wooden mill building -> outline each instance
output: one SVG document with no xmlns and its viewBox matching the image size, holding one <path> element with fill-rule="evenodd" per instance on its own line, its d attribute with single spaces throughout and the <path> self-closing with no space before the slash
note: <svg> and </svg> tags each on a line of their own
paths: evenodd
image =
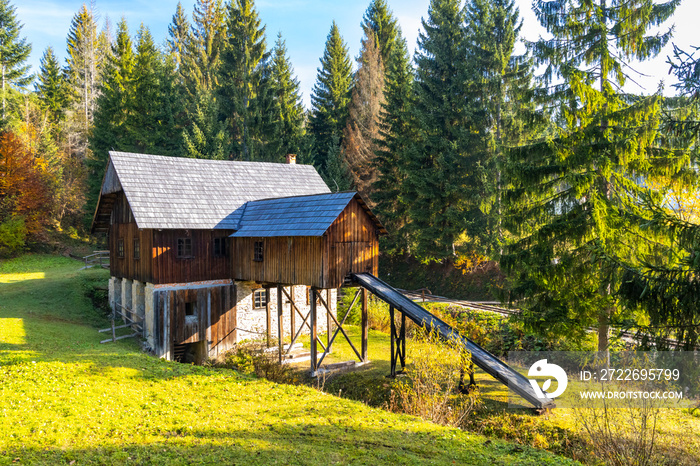
<svg viewBox="0 0 700 466">
<path fill-rule="evenodd" d="M 376 275 L 378 264 L 378 238 L 385 230 L 358 194 L 353 192 L 332 193 L 313 167 L 295 164 L 294 156 L 288 156 L 288 164 L 190 159 L 118 152 L 111 152 L 92 226 L 93 233 L 107 233 L 110 253 L 110 305 L 139 323 L 148 346 L 159 357 L 174 359 L 177 352 L 193 346 L 200 357 L 218 357 L 241 340 L 286 334 L 295 337 L 307 331 L 317 331 L 336 324 L 336 290 L 343 285 L 350 274 L 368 272 Z M 325 308 L 326 318 L 317 319 L 317 305 Z M 270 315 L 274 308 L 277 319 L 274 326 Z"/>
</svg>

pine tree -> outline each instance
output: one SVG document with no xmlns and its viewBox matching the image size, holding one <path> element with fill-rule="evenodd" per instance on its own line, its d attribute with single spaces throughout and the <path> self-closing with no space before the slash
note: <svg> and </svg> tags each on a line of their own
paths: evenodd
<svg viewBox="0 0 700 466">
<path fill-rule="evenodd" d="M 380 51 L 375 40 L 375 34 L 373 30 L 366 28 L 360 53 L 358 69 L 354 76 L 347 125 L 344 131 L 344 140 L 343 144 L 344 152 L 353 181 L 354 186 L 372 208 L 372 186 L 376 181 L 378 174 L 374 161 L 377 145 L 381 136 L 379 125 L 380 116 L 384 99 L 384 67 Z"/>
<path fill-rule="evenodd" d="M 191 117 L 190 126 L 182 134 L 183 144 L 182 155 L 186 157 L 224 160 L 227 159 L 227 150 L 228 142 L 224 123 L 218 120 L 218 108 L 211 91 L 200 91 L 197 96 L 195 111 Z"/>
<path fill-rule="evenodd" d="M 220 102 L 220 110 L 232 139 L 232 153 L 235 158 L 246 160 L 262 159 L 264 139 L 261 129 L 264 124 L 262 118 L 266 117 L 262 108 L 264 101 L 262 94 L 268 90 L 263 88 L 263 75 L 269 55 L 265 39 L 265 27 L 261 25 L 253 0 L 234 0 L 229 4 L 228 13 L 227 32 L 219 75 L 221 84 L 217 92 Z"/>
<path fill-rule="evenodd" d="M 345 158 L 343 154 L 343 149 L 338 135 L 333 134 L 325 155 L 326 163 L 325 169 L 321 173 L 327 185 L 336 192 L 349 190 L 351 187 L 351 178 Z"/>
<path fill-rule="evenodd" d="M 298 80 L 294 75 L 294 70 L 287 53 L 286 44 L 280 33 L 273 49 L 270 70 L 271 77 L 272 109 L 271 121 L 272 131 L 268 144 L 268 152 L 274 157 L 275 161 L 281 161 L 286 154 L 299 153 L 302 147 L 302 139 L 304 135 L 304 108 L 301 99 L 300 85 Z"/>
<path fill-rule="evenodd" d="M 338 137 L 342 144 L 340 137 L 346 125 L 352 78 L 352 67 L 347 46 L 340 35 L 337 24 L 333 21 L 326 43 L 324 52 L 311 98 L 312 110 L 310 125 L 310 129 L 314 136 L 316 145 L 314 165 L 325 170 L 328 147 L 333 145 L 334 137 Z"/>
<path fill-rule="evenodd" d="M 182 65 L 187 49 L 188 43 L 191 39 L 190 24 L 182 6 L 181 2 L 178 2 L 176 12 L 172 19 L 171 23 L 168 27 L 168 36 L 167 43 L 170 54 L 173 58 L 175 65 L 178 70 Z"/>
<path fill-rule="evenodd" d="M 411 142 L 415 139 L 416 126 L 412 121 L 414 72 L 404 38 L 400 38 L 386 71 L 385 100 L 380 120 L 380 138 L 375 156 L 375 164 L 378 175 L 373 187 L 373 200 L 376 204 L 375 211 L 390 234 L 390 239 L 383 241 L 382 250 L 392 253 L 400 253 L 407 252 L 408 238 L 407 223 L 407 211 L 410 198 L 405 195 L 404 184 L 406 173 L 406 160 Z"/>
<path fill-rule="evenodd" d="M 68 77 L 75 109 L 73 118 L 81 128 L 84 136 L 88 133 L 92 124 L 99 80 L 100 66 L 98 59 L 98 37 L 96 21 L 93 12 L 84 5 L 73 17 L 67 39 L 67 57 Z"/>
<path fill-rule="evenodd" d="M 25 64 L 31 51 L 31 45 L 27 43 L 26 38 L 19 38 L 22 26 L 17 20 L 15 13 L 15 7 L 10 5 L 9 0 L 0 0 L 0 49 L 0 73 L 2 77 L 2 120 L 6 120 L 7 116 L 6 101 L 9 88 L 26 86 L 34 77 L 28 74 L 30 66 Z"/>
<path fill-rule="evenodd" d="M 68 100 L 66 79 L 63 71 L 60 67 L 52 48 L 48 47 L 45 51 L 40 62 L 40 69 L 35 86 L 35 90 L 44 107 L 48 113 L 50 121 L 54 126 L 64 118 Z"/>
<path fill-rule="evenodd" d="M 109 150 L 132 150 L 131 142 L 129 138 L 131 130 L 129 124 L 133 120 L 134 104 L 134 71 L 136 64 L 136 58 L 126 22 L 123 18 L 118 25 L 116 40 L 112 46 L 112 53 L 105 70 L 94 119 L 94 127 L 90 140 L 91 155 L 86 162 L 88 181 L 87 212 L 89 216 L 94 211 L 101 187 L 102 177 L 107 164 Z"/>
<path fill-rule="evenodd" d="M 441 260 L 454 257 L 462 245 L 471 252 L 475 246 L 464 242 L 464 234 L 476 237 L 483 233 L 484 220 L 480 208 L 484 192 L 481 153 L 478 149 L 482 143 L 484 130 L 472 106 L 474 99 L 466 85 L 470 76 L 464 28 L 465 12 L 458 0 L 431 0 L 428 19 L 422 19 L 423 30 L 420 34 L 415 60 L 417 66 L 416 93 L 414 120 L 417 127 L 417 135 L 407 153 L 407 174 L 404 184 L 406 198 L 411 200 L 408 211 L 415 256 L 428 260 Z"/>
<path fill-rule="evenodd" d="M 670 32 L 648 35 L 649 29 L 658 26 L 671 16 L 679 1 L 655 4 L 650 0 L 616 0 L 549 2 L 537 0 L 534 11 L 552 37 L 538 42 L 532 47 L 537 63 L 546 66 L 544 80 L 551 84 L 556 77 L 562 81 L 552 86 L 552 96 L 560 106 L 558 118 L 562 123 L 555 137 L 510 151 L 511 197 L 513 210 L 509 220 L 514 233 L 521 236 L 501 263 L 518 277 L 514 295 L 523 297 L 529 323 L 539 330 L 581 336 L 587 326 L 598 324 L 598 350 L 607 351 L 610 324 L 625 317 L 613 294 L 619 282 L 617 270 L 606 265 L 597 251 L 613 251 L 619 257 L 632 261 L 638 252 L 633 249 L 640 243 L 632 224 L 617 212 L 634 208 L 641 189 L 637 181 L 654 173 L 655 163 L 670 156 L 652 157 L 659 150 L 655 142 L 658 126 L 659 100 L 658 96 L 631 99 L 619 93 L 628 77 L 630 61 L 652 58 L 670 38 Z"/>
</svg>

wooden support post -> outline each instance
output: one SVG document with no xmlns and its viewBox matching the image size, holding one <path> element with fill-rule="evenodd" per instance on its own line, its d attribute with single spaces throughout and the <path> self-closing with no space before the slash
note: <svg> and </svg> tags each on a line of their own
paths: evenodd
<svg viewBox="0 0 700 466">
<path fill-rule="evenodd" d="M 405 369 L 406 351 L 406 313 L 401 313 L 402 317 L 400 335 L 401 352 L 401 356 L 400 360 L 402 371 Z"/>
<path fill-rule="evenodd" d="M 293 286 L 289 286 L 290 309 L 290 335 L 292 339 L 296 334 L 296 315 L 294 299 L 294 290 Z M 294 343 L 290 341 L 290 351 L 291 349 L 291 344 Z"/>
<path fill-rule="evenodd" d="M 284 343 L 283 304 L 283 300 L 282 287 L 278 285 L 277 290 L 277 315 L 278 337 L 278 351 L 279 363 L 282 364 L 283 348 Z"/>
<path fill-rule="evenodd" d="M 327 307 L 326 305 L 327 333 L 327 341 L 326 350 L 329 354 L 331 351 L 331 337 L 332 325 L 330 305 L 330 290 L 326 289 L 326 301 Z"/>
<path fill-rule="evenodd" d="M 390 320 L 390 373 L 391 377 L 396 377 L 396 351 L 397 350 L 395 316 L 394 308 L 391 304 L 389 308 Z"/>
<path fill-rule="evenodd" d="M 362 362 L 368 362 L 368 332 L 369 328 L 368 315 L 368 293 L 366 289 L 362 287 L 361 306 L 362 315 L 361 318 L 361 356 Z"/>
<path fill-rule="evenodd" d="M 310 350 L 311 372 L 313 377 L 316 373 L 317 369 L 317 310 L 316 306 L 317 298 L 316 294 L 317 292 L 316 288 L 311 288 L 310 293 Z"/>
<path fill-rule="evenodd" d="M 267 346 L 268 348 L 272 346 L 272 331 L 271 333 L 272 321 L 271 296 L 270 288 L 265 288 L 266 308 L 266 312 Z"/>
</svg>

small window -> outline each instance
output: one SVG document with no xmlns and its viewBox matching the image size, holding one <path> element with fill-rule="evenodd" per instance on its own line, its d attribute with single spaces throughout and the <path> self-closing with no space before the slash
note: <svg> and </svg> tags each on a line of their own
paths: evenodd
<svg viewBox="0 0 700 466">
<path fill-rule="evenodd" d="M 310 300 L 311 291 L 311 287 L 307 286 L 306 289 L 306 305 L 309 306 L 310 304 L 311 298 Z"/>
<path fill-rule="evenodd" d="M 215 257 L 225 257 L 226 255 L 226 238 L 214 238 L 214 243 L 213 252 Z"/>
<path fill-rule="evenodd" d="M 192 250 L 192 242 L 191 238 L 179 238 L 177 241 L 177 258 L 189 258 L 193 257 Z"/>
<path fill-rule="evenodd" d="M 124 239 L 119 239 L 117 243 L 117 254 L 118 258 L 124 258 L 125 256 L 125 252 Z"/>
<path fill-rule="evenodd" d="M 140 240 L 138 239 L 134 239 L 133 242 L 133 257 L 136 261 L 140 259 Z"/>
<path fill-rule="evenodd" d="M 196 302 L 189 302 L 185 303 L 185 315 L 188 316 L 195 316 L 196 314 L 197 309 Z"/>
<path fill-rule="evenodd" d="M 263 242 L 261 241 L 258 241 L 254 242 L 254 261 L 258 261 L 259 262 L 263 261 Z"/>
<path fill-rule="evenodd" d="M 255 290 L 254 293 L 254 309 L 261 309 L 266 307 L 267 303 L 266 294 L 265 290 Z"/>
</svg>

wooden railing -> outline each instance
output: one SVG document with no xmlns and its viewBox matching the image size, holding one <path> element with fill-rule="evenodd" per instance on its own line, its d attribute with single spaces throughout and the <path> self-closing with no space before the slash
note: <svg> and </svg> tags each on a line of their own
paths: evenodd
<svg viewBox="0 0 700 466">
<path fill-rule="evenodd" d="M 104 268 L 109 268 L 110 264 L 110 258 L 108 250 L 103 250 L 101 251 L 95 251 L 91 254 L 83 257 L 85 264 L 84 269 L 91 268 L 97 266 Z"/>
</svg>

